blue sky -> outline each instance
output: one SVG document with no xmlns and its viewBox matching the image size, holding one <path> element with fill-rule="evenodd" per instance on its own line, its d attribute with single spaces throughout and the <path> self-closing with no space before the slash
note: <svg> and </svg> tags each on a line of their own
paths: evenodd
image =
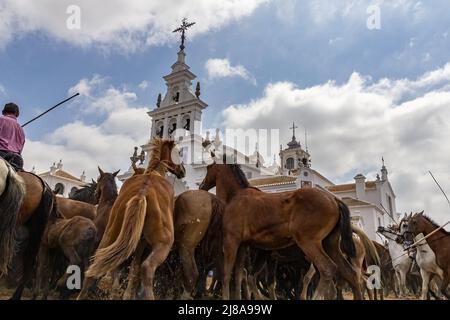
<svg viewBox="0 0 450 320">
<path fill-rule="evenodd" d="M 337 15 L 322 23 L 315 22 L 308 8 L 308 1 L 280 1 L 260 4 L 249 17 L 228 23 L 219 29 L 189 39 L 186 50 L 188 62 L 203 84 L 203 97 L 211 106 L 204 119 L 208 125 L 214 120 L 213 111 L 217 112 L 231 104 L 244 103 L 259 95 L 267 83 L 279 81 L 291 81 L 303 87 L 319 84 L 331 79 L 340 82 L 346 81 L 353 70 L 372 77 L 375 81 L 380 78 L 414 78 L 429 70 L 440 67 L 447 62 L 447 55 L 450 45 L 445 35 L 450 31 L 450 26 L 445 12 L 437 4 L 448 6 L 445 1 L 402 1 L 406 3 L 420 3 L 419 7 L 431 11 L 429 18 L 411 22 L 414 9 L 410 9 L 405 13 L 401 6 L 394 8 L 381 4 L 381 30 L 368 30 L 365 23 L 369 15 L 362 11 L 355 17 Z M 164 84 L 161 76 L 167 73 L 176 56 L 177 38 L 172 39 L 168 44 L 150 46 L 134 53 L 117 52 L 113 48 L 106 53 L 94 45 L 85 48 L 81 48 L 68 42 L 54 39 L 45 32 L 38 30 L 31 33 L 24 33 L 6 45 L 0 53 L 1 82 L 7 92 L 1 99 L 18 101 L 22 107 L 23 119 L 32 117 L 36 112 L 65 97 L 67 90 L 82 78 L 88 78 L 95 74 L 109 77 L 114 86 L 136 86 L 145 79 L 151 83 L 147 91 L 139 93 L 137 103 L 141 105 L 153 104 L 158 92 L 164 92 Z M 254 75 L 259 85 L 255 86 L 239 78 L 223 79 L 219 81 L 208 81 L 204 66 L 205 60 L 212 58 L 228 58 L 233 64 L 241 64 Z M 28 129 L 30 137 L 37 138 L 75 117 L 65 109 L 55 112 Z M 331 1 L 323 1 L 324 16 L 333 10 L 326 4 Z M 355 11 L 368 6 L 373 1 L 363 1 Z M 428 52 L 431 56 L 428 61 L 424 61 Z M 226 94 L 231 90 L 233 95 Z"/>
<path fill-rule="evenodd" d="M 16 101 L 22 108 L 22 122 L 69 95 L 69 89 L 82 83 L 90 89 L 75 102 L 64 106 L 27 127 L 26 163 L 43 171 L 53 162 L 63 158 L 68 170 L 76 173 L 83 170 L 94 176 L 97 163 L 109 169 L 126 169 L 133 146 L 146 143 L 151 124 L 144 111 L 153 107 L 158 93 L 166 91 L 162 76 L 168 74 L 178 48 L 178 38 L 170 32 L 184 15 L 197 22 L 187 37 L 187 62 L 202 84 L 202 99 L 210 105 L 202 117 L 206 127 L 228 126 L 280 128 L 285 143 L 290 137 L 288 128 L 293 120 L 311 133 L 313 166 L 337 182 L 349 181 L 359 171 L 373 178 L 380 166 L 380 157 L 384 155 L 391 170 L 401 209 L 431 207 L 436 198 L 434 186 L 425 175 L 427 168 L 433 167 L 450 188 L 448 167 L 449 153 L 441 151 L 449 132 L 447 94 L 450 89 L 450 40 L 449 2 L 442 0 L 421 1 L 413 0 L 374 1 L 364 0 L 320 1 L 307 0 L 189 1 L 112 1 L 109 8 L 100 7 L 97 1 L 21 1 L 0 0 L 0 102 Z M 65 9 L 70 3 L 81 7 L 81 30 L 67 30 Z M 368 18 L 367 7 L 376 4 L 380 10 L 381 26 L 380 30 L 368 30 L 366 23 Z M 217 64 L 206 64 L 215 58 L 225 69 L 217 70 Z M 343 159 L 334 161 L 337 154 L 342 154 Z M 251 116 L 237 119 L 235 114 Z M 117 160 L 112 160 L 110 154 L 117 154 Z M 428 191 L 419 201 L 425 187 Z M 149 84 L 139 87 L 144 80 Z"/>
</svg>

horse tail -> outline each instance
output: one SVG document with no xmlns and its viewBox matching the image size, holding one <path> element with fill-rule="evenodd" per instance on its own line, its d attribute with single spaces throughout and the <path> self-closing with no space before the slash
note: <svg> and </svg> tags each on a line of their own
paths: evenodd
<svg viewBox="0 0 450 320">
<path fill-rule="evenodd" d="M 339 199 L 336 199 L 338 206 L 340 214 L 339 222 L 339 229 L 341 236 L 341 248 L 344 253 L 350 258 L 354 258 L 356 255 L 356 250 L 352 235 L 353 235 L 352 227 L 350 217 L 350 212 L 347 205 Z"/>
<path fill-rule="evenodd" d="M 381 260 L 379 256 L 378 252 L 373 242 L 371 241 L 363 230 L 356 226 L 352 226 L 352 229 L 354 233 L 358 235 L 358 236 L 361 240 L 366 252 L 366 263 L 369 265 L 374 265 L 381 266 Z"/>
<path fill-rule="evenodd" d="M 25 188 L 23 180 L 15 172 L 9 165 L 2 161 L 3 164 L 6 168 L 7 172 L 4 177 L 0 177 L 4 182 L 4 188 L 2 193 L 0 196 L 0 276 L 7 273 L 15 253 L 16 245 L 16 227 L 20 209 L 21 209 L 25 194 Z"/>
<path fill-rule="evenodd" d="M 140 194 L 131 198 L 127 203 L 120 232 L 114 243 L 107 247 L 98 249 L 92 259 L 93 263 L 86 272 L 86 276 L 95 278 L 99 278 L 108 272 L 117 268 L 134 253 L 139 243 L 144 226 L 147 209 L 147 201 L 145 195 Z"/>
</svg>

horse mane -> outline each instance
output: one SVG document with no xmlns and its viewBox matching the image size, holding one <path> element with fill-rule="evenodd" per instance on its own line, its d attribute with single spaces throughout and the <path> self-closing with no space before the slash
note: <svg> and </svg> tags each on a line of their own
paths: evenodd
<svg viewBox="0 0 450 320">
<path fill-rule="evenodd" d="M 145 172 L 149 172 L 154 170 L 157 168 L 161 161 L 161 154 L 163 146 L 167 143 L 174 143 L 174 141 L 172 140 L 163 139 L 159 138 L 155 138 L 150 141 L 151 158 Z"/>
<path fill-rule="evenodd" d="M 428 216 L 424 214 L 422 214 L 423 219 L 424 218 L 431 224 L 436 228 L 440 228 L 441 226 L 438 224 Z M 443 228 L 441 229 L 439 229 L 447 235 L 450 235 L 450 232 L 449 232 Z"/>
<path fill-rule="evenodd" d="M 231 164 L 227 166 L 230 168 L 238 183 L 241 187 L 246 188 L 250 187 L 250 185 L 247 179 L 247 178 L 241 168 L 240 165 L 236 164 Z"/>
</svg>

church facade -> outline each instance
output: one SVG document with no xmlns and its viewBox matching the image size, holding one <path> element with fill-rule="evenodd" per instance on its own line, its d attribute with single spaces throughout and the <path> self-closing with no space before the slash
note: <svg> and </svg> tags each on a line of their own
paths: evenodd
<svg viewBox="0 0 450 320">
<path fill-rule="evenodd" d="M 86 177 L 83 171 L 80 177 L 76 177 L 73 175 L 63 170 L 63 163 L 61 159 L 58 163 L 53 163 L 49 171 L 44 172 L 38 174 L 50 187 L 56 194 L 61 196 L 68 197 L 71 193 L 80 188 L 86 185 Z M 34 168 L 33 171 L 34 174 Z"/>
<path fill-rule="evenodd" d="M 196 81 L 195 90 L 193 82 L 196 78 L 185 61 L 186 55 L 182 46 L 177 54 L 177 61 L 172 65 L 170 74 L 163 77 L 168 91 L 163 96 L 159 93 L 155 107 L 147 113 L 151 119 L 151 129 L 149 140 L 156 137 L 175 139 L 181 151 L 186 170 L 186 177 L 181 180 L 169 173 L 166 178 L 174 185 L 175 193 L 179 194 L 187 190 L 197 189 L 206 174 L 206 169 L 210 156 L 209 149 L 222 150 L 228 154 L 233 154 L 252 185 L 266 192 L 280 192 L 313 187 L 320 188 L 327 192 L 331 192 L 346 203 L 349 207 L 353 223 L 363 228 L 371 239 L 378 241 L 382 240 L 376 232 L 378 226 L 385 226 L 396 219 L 395 194 L 388 179 L 387 170 L 383 163 L 381 171 L 381 177 L 374 181 L 367 181 L 361 173 L 354 177 L 355 183 L 337 185 L 313 168 L 307 145 L 304 149 L 295 136 L 295 124 L 290 127 L 293 131 L 292 138 L 287 144 L 286 148 L 280 147 L 279 155 L 280 165 L 274 160 L 270 166 L 266 166 L 256 147 L 253 155 L 246 155 L 230 147 L 223 144 L 220 130 L 216 129 L 215 136 L 210 138 L 210 132 L 202 133 L 201 122 L 202 114 L 208 106 L 201 98 L 201 90 L 200 83 Z M 141 146 L 143 157 L 140 166 L 146 167 L 151 155 L 150 144 Z M 134 173 L 131 165 L 129 170 L 118 178 L 123 181 L 130 177 Z M 136 162 L 136 150 L 135 156 L 131 158 L 132 162 Z"/>
</svg>

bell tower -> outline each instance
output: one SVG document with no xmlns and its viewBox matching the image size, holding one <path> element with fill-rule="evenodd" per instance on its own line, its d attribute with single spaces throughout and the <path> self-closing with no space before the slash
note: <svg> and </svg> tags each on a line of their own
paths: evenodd
<svg viewBox="0 0 450 320">
<path fill-rule="evenodd" d="M 308 150 L 304 150 L 301 145 L 299 141 L 298 142 L 295 135 L 295 131 L 298 127 L 293 123 L 289 129 L 292 129 L 292 137 L 291 141 L 287 143 L 288 147 L 287 149 L 283 149 L 280 145 L 280 154 L 281 166 L 283 174 L 288 175 L 298 175 L 302 168 L 311 168 L 311 158 Z"/>
<path fill-rule="evenodd" d="M 159 94 L 155 109 L 147 113 L 152 119 L 152 126 L 150 138 L 158 137 L 165 138 L 171 138 L 176 129 L 185 129 L 191 134 L 200 132 L 200 128 L 196 128 L 199 124 L 201 120 L 202 112 L 208 105 L 200 99 L 200 83 L 197 82 L 195 93 L 193 89 L 192 81 L 196 79 L 196 75 L 189 70 L 190 68 L 185 62 L 186 55 L 184 49 L 179 51 L 177 60 L 172 66 L 172 72 L 164 77 L 167 89 L 163 99 Z"/>
</svg>

